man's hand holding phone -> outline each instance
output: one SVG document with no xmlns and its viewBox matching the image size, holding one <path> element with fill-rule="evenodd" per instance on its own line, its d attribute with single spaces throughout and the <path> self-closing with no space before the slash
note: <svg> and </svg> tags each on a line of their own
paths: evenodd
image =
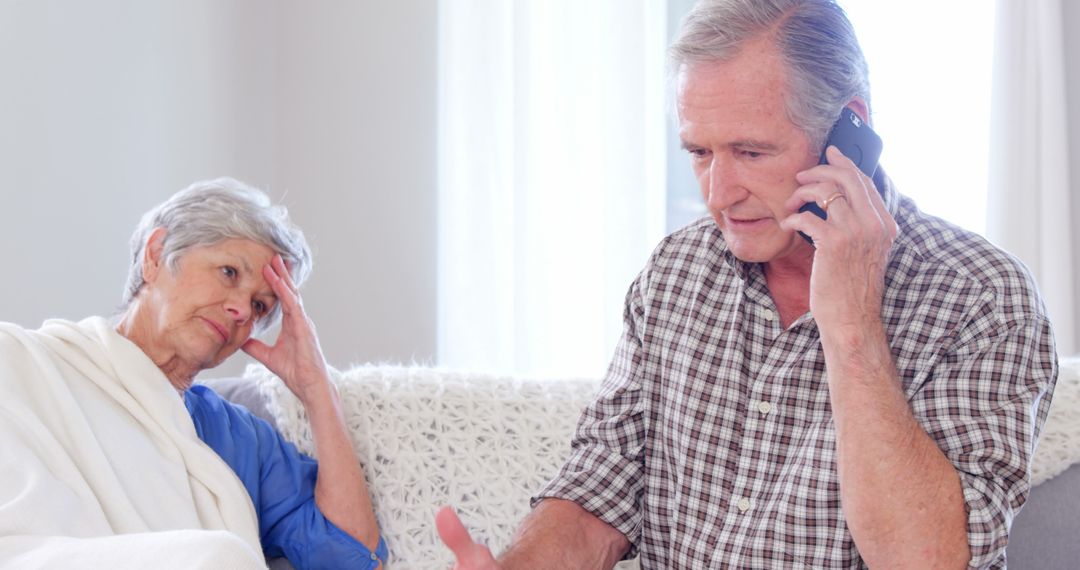
<svg viewBox="0 0 1080 570">
<path fill-rule="evenodd" d="M 830 146 L 836 147 L 858 167 L 863 173 L 872 178 L 876 170 L 883 145 L 880 138 L 852 109 L 845 107 L 829 132 L 819 160 L 819 164 L 829 164 L 826 153 Z M 821 206 L 814 202 L 806 202 L 799 208 L 799 212 L 812 212 L 823 220 L 827 218 L 826 210 L 829 202 L 823 202 Z M 813 245 L 811 237 L 800 231 L 800 235 Z M 836 198 L 840 195 L 832 195 L 828 200 Z"/>
<path fill-rule="evenodd" d="M 794 213 L 780 223 L 783 228 L 803 232 L 811 237 L 816 248 L 810 282 L 810 310 L 821 330 L 857 331 L 875 321 L 880 327 L 880 312 L 884 289 L 884 277 L 890 251 L 898 229 L 873 181 L 836 148 L 831 146 L 826 149 L 828 164 L 819 165 L 797 174 L 800 185 L 785 205 Z M 798 212 L 798 207 L 808 202 L 828 206 L 826 220 L 810 212 Z"/>
<path fill-rule="evenodd" d="M 819 165 L 797 174 L 800 185 L 785 205 L 794 213 L 781 223 L 782 227 L 796 230 L 816 248 L 811 276 L 810 297 L 811 312 L 820 327 L 832 324 L 851 326 L 863 318 L 880 319 L 880 306 L 884 290 L 884 276 L 890 250 L 897 233 L 896 223 L 885 206 L 882 195 L 871 178 L 876 171 L 882 147 L 882 140 L 851 107 L 845 107 L 830 132 L 821 156 Z"/>
</svg>

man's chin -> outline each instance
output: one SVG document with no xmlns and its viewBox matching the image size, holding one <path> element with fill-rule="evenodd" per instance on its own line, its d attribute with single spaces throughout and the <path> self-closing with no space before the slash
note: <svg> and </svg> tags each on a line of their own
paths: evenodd
<svg viewBox="0 0 1080 570">
<path fill-rule="evenodd" d="M 778 236 L 770 236 L 772 239 L 755 239 L 751 238 L 741 239 L 737 236 L 727 242 L 727 246 L 734 256 L 741 261 L 749 263 L 768 263 L 797 254 L 806 244 L 797 234 L 791 233 L 787 239 L 782 239 Z"/>
<path fill-rule="evenodd" d="M 729 250 L 735 257 L 741 261 L 749 263 L 765 263 L 771 261 L 776 254 L 775 248 L 762 247 L 765 244 L 757 243 L 749 243 L 745 240 L 736 239 L 731 241 L 727 245 Z"/>
</svg>

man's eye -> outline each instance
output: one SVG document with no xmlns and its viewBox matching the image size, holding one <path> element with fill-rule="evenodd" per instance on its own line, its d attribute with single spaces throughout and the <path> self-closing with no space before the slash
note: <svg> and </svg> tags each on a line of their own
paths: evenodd
<svg viewBox="0 0 1080 570">
<path fill-rule="evenodd" d="M 694 148 L 688 151 L 693 159 L 700 159 L 708 157 L 710 153 L 707 149 Z"/>
<path fill-rule="evenodd" d="M 744 150 L 739 152 L 741 155 L 747 158 L 755 159 L 763 156 L 763 153 L 754 151 Z"/>
<path fill-rule="evenodd" d="M 238 273 L 234 267 L 230 266 L 224 266 L 222 269 L 222 273 L 227 277 L 231 279 L 236 277 Z"/>
</svg>

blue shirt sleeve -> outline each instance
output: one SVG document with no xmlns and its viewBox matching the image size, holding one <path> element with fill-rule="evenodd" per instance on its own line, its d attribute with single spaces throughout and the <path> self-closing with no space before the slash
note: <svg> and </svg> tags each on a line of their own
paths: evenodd
<svg viewBox="0 0 1080 570">
<path fill-rule="evenodd" d="M 386 558 L 385 543 L 381 540 L 374 553 L 325 518 L 315 503 L 314 492 L 318 467 L 316 461 L 301 453 L 266 422 L 243 408 L 225 400 L 208 387 L 196 385 L 185 392 L 185 404 L 193 420 L 198 436 L 222 458 L 239 477 L 251 498 L 256 510 L 264 555 L 270 558 L 285 556 L 298 570 L 342 568 L 373 569 Z"/>
</svg>

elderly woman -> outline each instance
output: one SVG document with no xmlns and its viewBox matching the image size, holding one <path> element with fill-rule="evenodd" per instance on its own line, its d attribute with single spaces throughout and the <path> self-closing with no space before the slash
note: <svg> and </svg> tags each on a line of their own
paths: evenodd
<svg viewBox="0 0 1080 570">
<path fill-rule="evenodd" d="M 310 253 L 302 233 L 260 192 L 227 178 L 190 186 L 145 215 L 132 238 L 133 257 L 122 312 L 111 320 L 96 317 L 77 322 L 53 320 L 34 332 L 0 322 L 0 568 L 262 568 L 265 557 L 286 557 L 298 568 L 378 568 L 385 557 L 361 467 L 351 446 L 314 328 L 304 311 L 297 288 L 310 271 Z M 240 348 L 279 376 L 306 407 L 320 462 L 301 454 L 263 421 L 204 387 L 191 385 L 197 373 L 217 365 Z M 281 329 L 273 346 L 250 337 L 281 318 Z"/>
</svg>

